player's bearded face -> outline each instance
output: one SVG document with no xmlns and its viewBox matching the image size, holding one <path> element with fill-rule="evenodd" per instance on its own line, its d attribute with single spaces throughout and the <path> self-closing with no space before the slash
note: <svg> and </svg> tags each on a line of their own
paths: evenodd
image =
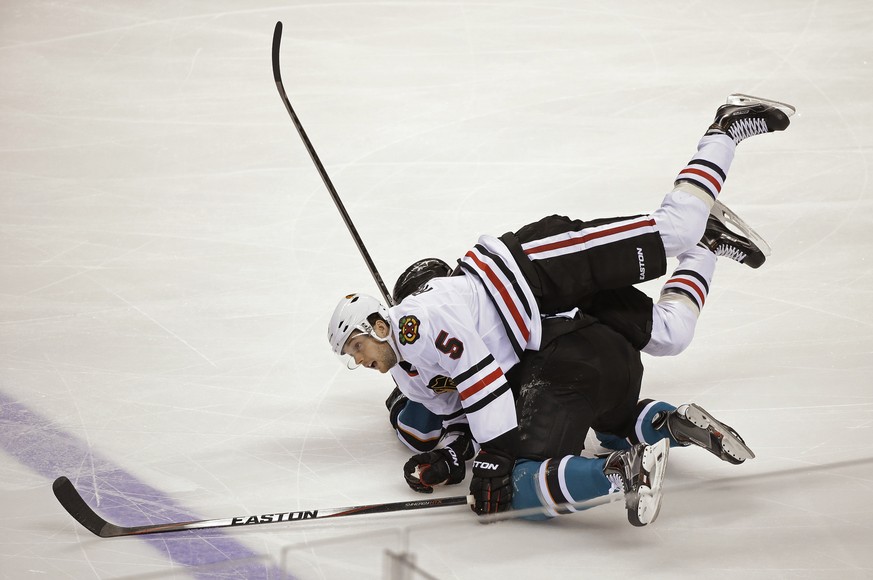
<svg viewBox="0 0 873 580">
<path fill-rule="evenodd" d="M 385 373 L 398 362 L 396 356 L 388 342 L 380 341 L 367 334 L 357 334 L 348 339 L 342 352 L 352 357 L 357 365 Z M 374 331 L 383 339 L 388 333 L 387 327 L 381 328 L 378 322 Z"/>
</svg>

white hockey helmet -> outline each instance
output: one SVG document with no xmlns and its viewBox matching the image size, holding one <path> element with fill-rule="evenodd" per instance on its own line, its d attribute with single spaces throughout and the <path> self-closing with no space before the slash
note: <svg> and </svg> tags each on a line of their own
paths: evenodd
<svg viewBox="0 0 873 580">
<path fill-rule="evenodd" d="M 375 333 L 373 326 L 367 319 L 373 314 L 377 314 L 387 321 L 389 317 L 387 308 L 377 299 L 369 295 L 356 293 L 345 296 L 338 304 L 330 320 L 328 328 L 328 339 L 334 353 L 344 360 L 351 369 L 358 365 L 342 352 L 346 342 L 355 331 L 367 334 L 378 340 L 383 341 L 387 339 L 378 337 Z"/>
</svg>

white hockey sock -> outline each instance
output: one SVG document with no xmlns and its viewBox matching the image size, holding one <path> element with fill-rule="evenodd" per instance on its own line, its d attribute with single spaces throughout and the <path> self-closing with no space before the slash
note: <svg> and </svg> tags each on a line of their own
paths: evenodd
<svg viewBox="0 0 873 580">
<path fill-rule="evenodd" d="M 684 183 L 666 195 L 660 206 L 651 215 L 657 226 L 660 237 L 665 249 L 666 256 L 675 257 L 697 246 L 704 234 L 708 217 L 714 201 L 706 195 L 697 187 Z"/>
<path fill-rule="evenodd" d="M 696 246 L 678 257 L 679 265 L 662 289 L 660 301 L 687 300 L 689 305 L 696 311 L 696 316 L 698 316 L 704 305 L 715 269 L 716 257 L 710 250 Z"/>
<path fill-rule="evenodd" d="M 666 195 L 660 207 L 651 214 L 657 225 L 668 257 L 674 257 L 696 246 L 705 231 L 708 216 L 721 189 L 733 159 L 736 146 L 731 138 L 724 135 L 705 136 L 700 140 L 696 154 L 677 177 L 673 191 Z"/>
<path fill-rule="evenodd" d="M 685 350 L 693 338 L 697 320 L 706 300 L 715 268 L 716 256 L 707 249 L 696 246 L 679 255 L 679 265 L 662 289 L 659 301 L 653 305 L 653 327 L 651 339 L 642 351 L 654 356 L 670 356 L 678 354 Z"/>
<path fill-rule="evenodd" d="M 676 180 L 677 187 L 680 183 L 689 183 L 701 189 L 709 195 L 714 202 L 722 188 L 734 156 L 736 145 L 729 136 L 722 134 L 704 136 L 699 142 L 696 154 L 679 173 Z"/>
</svg>

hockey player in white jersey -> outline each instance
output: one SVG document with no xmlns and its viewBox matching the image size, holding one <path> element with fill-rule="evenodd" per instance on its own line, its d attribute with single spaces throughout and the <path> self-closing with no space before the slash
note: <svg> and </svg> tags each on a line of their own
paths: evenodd
<svg viewBox="0 0 873 580">
<path fill-rule="evenodd" d="M 729 463 L 738 464 L 755 455 L 732 428 L 717 420 L 696 404 L 684 405 L 678 408 L 665 402 L 648 399 L 638 402 L 633 418 L 634 428 L 628 436 L 594 432 L 603 448 L 631 452 L 593 460 L 573 455 L 546 459 L 517 461 L 512 474 L 512 507 L 517 510 L 536 507 L 541 508 L 544 516 L 527 516 L 536 519 L 576 511 L 572 504 L 624 489 L 615 474 L 608 476 L 610 460 L 626 459 L 624 465 L 630 466 L 634 457 L 642 458 L 631 449 L 641 443 L 652 445 L 666 439 L 670 447 L 696 445 Z M 466 461 L 473 457 L 475 449 L 465 415 L 440 416 L 429 411 L 425 405 L 409 400 L 397 386 L 385 401 L 390 423 L 400 440 L 415 453 L 404 465 L 404 475 L 409 486 L 417 492 L 432 493 L 435 485 L 460 483 L 466 476 Z M 443 260 L 428 258 L 416 262 L 400 275 L 392 293 L 394 304 L 399 303 L 432 279 L 451 275 L 451 269 Z M 529 385 L 522 397 L 516 394 L 517 409 L 554 410 L 545 417 L 548 424 L 561 422 L 561 411 L 555 412 L 553 406 L 539 400 Z M 583 379 L 576 374 L 585 361 L 578 357 L 573 336 L 555 338 L 556 343 L 569 343 L 569 348 L 559 348 L 574 358 L 569 364 L 551 360 L 569 371 L 575 384 Z M 637 525 L 644 520 L 637 514 L 642 511 L 644 517 L 658 514 L 650 509 L 653 499 L 650 489 L 649 505 L 636 503 L 636 509 L 629 510 L 629 520 Z M 533 452 L 536 457 L 561 451 L 552 446 L 557 442 L 544 433 L 540 424 L 539 435 L 548 442 Z M 451 380 L 446 377 L 437 377 L 428 388 L 437 392 L 451 390 Z M 521 384 L 542 380 L 542 373 L 522 372 Z M 595 357 L 614 349 L 611 345 L 598 343 L 596 348 L 589 349 Z M 522 357 L 522 366 L 529 359 L 536 359 L 539 354 L 528 350 Z M 584 437 L 588 429 L 574 420 L 578 437 Z M 559 381 L 545 392 L 552 394 L 561 387 Z M 578 332 L 584 336 L 593 332 L 582 327 Z M 403 382 L 406 374 L 395 375 L 396 381 Z M 577 440 L 570 445 L 583 445 L 583 441 Z"/>
<path fill-rule="evenodd" d="M 393 374 L 405 396 L 441 416 L 464 414 L 481 449 L 474 460 L 471 487 L 477 514 L 493 513 L 510 507 L 512 473 L 517 459 L 573 461 L 589 428 L 619 436 L 627 432 L 636 407 L 642 370 L 632 363 L 639 350 L 658 356 L 677 354 L 687 346 L 707 293 L 718 253 L 757 268 L 764 260 L 762 248 L 753 241 L 731 233 L 722 222 L 727 210 L 716 202 L 738 143 L 748 136 L 786 129 L 793 108 L 781 103 L 734 95 L 718 110 L 715 120 L 659 208 L 649 215 L 587 221 L 551 216 L 498 238 L 486 236 L 459 261 L 463 276 L 436 279 L 389 311 L 370 296 L 349 295 L 340 302 L 330 322 L 329 339 L 334 350 L 358 365 Z M 629 500 L 629 520 L 641 526 L 655 517 L 666 454 L 663 446 L 641 443 L 584 470 L 591 484 L 587 493 L 603 494 L 619 480 Z M 587 357 L 586 349 L 603 351 L 604 341 L 616 345 L 615 364 L 591 371 L 592 387 L 587 377 L 576 380 L 546 372 L 556 363 L 580 366 L 567 347 L 552 348 L 562 336 L 582 336 L 576 352 Z M 680 263 L 655 305 L 631 285 L 664 275 L 667 256 L 676 256 Z M 584 393 L 565 406 L 551 394 L 544 397 L 529 395 L 552 390 L 552 382 L 562 385 L 554 390 L 592 389 L 604 399 L 593 404 Z M 715 419 L 695 406 L 681 416 L 670 409 L 660 416 L 665 427 Z M 436 377 L 451 377 L 455 389 L 438 392 L 428 387 Z M 544 316 L 577 309 L 583 315 L 561 320 Z M 516 373 L 520 412 L 506 374 Z M 541 352 L 518 365 L 525 351 Z M 550 385 L 547 389 L 530 389 L 538 382 Z M 601 369 L 613 374 L 602 382 Z M 526 414 L 523 402 L 533 402 Z M 623 380 L 626 387 L 612 389 Z"/>
</svg>

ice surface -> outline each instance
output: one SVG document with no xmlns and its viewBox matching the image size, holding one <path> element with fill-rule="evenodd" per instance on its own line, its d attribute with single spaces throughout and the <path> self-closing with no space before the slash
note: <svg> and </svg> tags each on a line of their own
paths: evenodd
<svg viewBox="0 0 873 580">
<path fill-rule="evenodd" d="M 873 479 L 873 269 L 871 265 L 873 122 L 872 6 L 862 1 L 687 3 L 538 1 L 459 2 L 95 2 L 0 3 L 0 465 L 0 576 L 11 578 L 257 577 L 380 578 L 385 549 L 411 552 L 429 575 L 444 579 L 569 578 L 869 578 Z M 182 515 L 205 518 L 415 499 L 400 475 L 407 454 L 389 430 L 383 401 L 392 387 L 383 375 L 340 368 L 325 341 L 325 324 L 338 298 L 351 291 L 378 292 L 291 124 L 273 83 L 269 45 L 275 21 L 283 21 L 283 76 L 292 102 L 387 285 L 413 260 L 430 255 L 453 261 L 482 233 L 499 234 L 550 213 L 594 217 L 649 212 L 660 202 L 724 98 L 733 91 L 787 101 L 798 108 L 788 131 L 742 142 L 721 198 L 769 242 L 774 253 L 759 271 L 721 260 L 693 345 L 677 359 L 645 359 L 644 395 L 680 403 L 694 400 L 739 430 L 758 457 L 740 466 L 727 465 L 698 449 L 673 450 L 660 517 L 650 528 L 632 528 L 617 503 L 543 524 L 512 521 L 483 526 L 464 508 L 136 539 L 97 539 L 65 514 L 50 493 L 54 476 L 70 475 L 97 510 L 129 526 Z M 465 485 L 437 492 L 462 496 Z"/>
</svg>

